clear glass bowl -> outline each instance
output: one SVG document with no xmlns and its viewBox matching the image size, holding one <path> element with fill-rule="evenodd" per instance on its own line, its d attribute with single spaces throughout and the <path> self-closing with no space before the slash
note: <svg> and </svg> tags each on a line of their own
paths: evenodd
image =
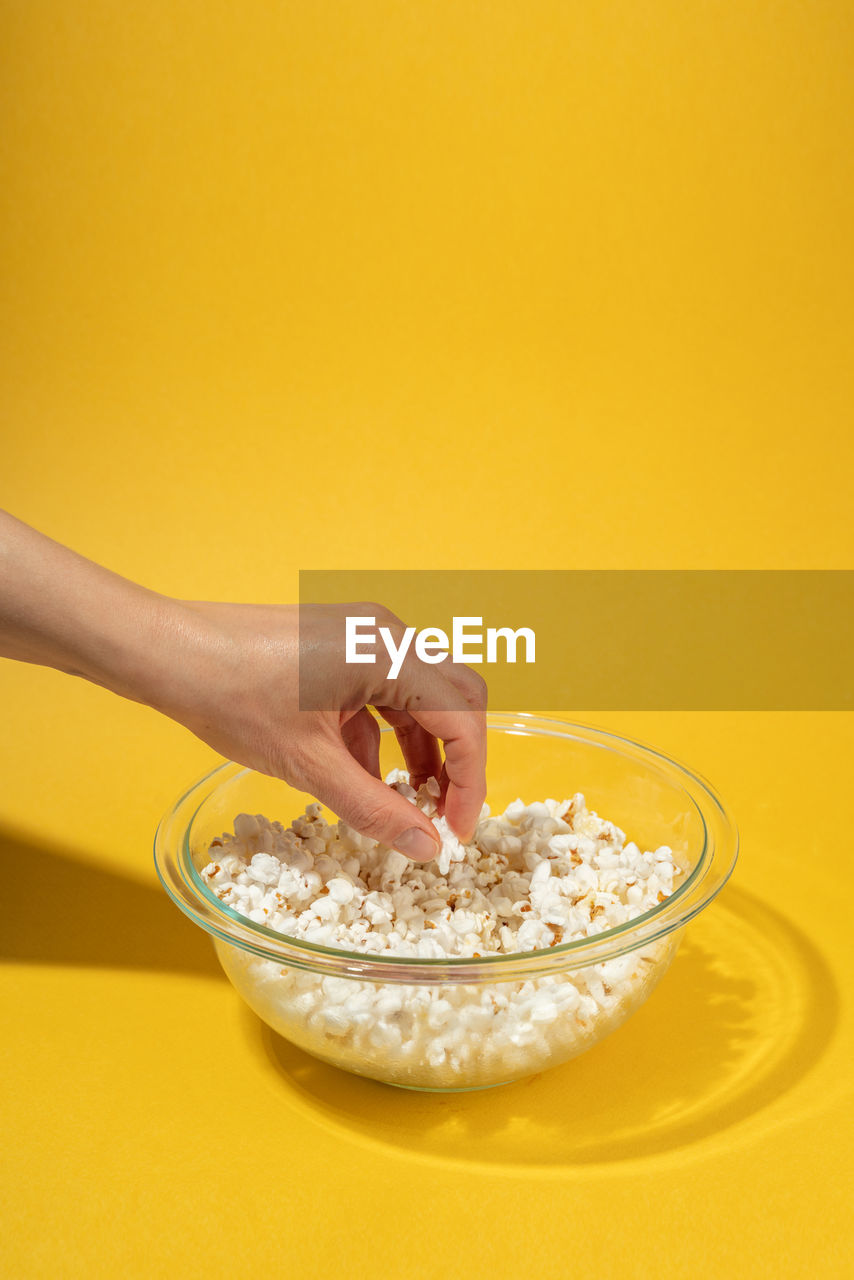
<svg viewBox="0 0 854 1280">
<path fill-rule="evenodd" d="M 160 822 L 155 839 L 155 860 L 160 879 L 173 901 L 211 936 L 224 971 L 249 1006 L 278 1033 L 316 1057 L 349 1071 L 415 1090 L 461 1091 L 505 1083 L 561 1063 L 599 1042 L 645 1001 L 669 966 L 687 923 L 715 897 L 734 868 L 738 844 L 735 826 L 713 788 L 695 773 L 651 748 L 610 733 L 559 719 L 515 713 L 489 715 L 488 803 L 495 814 L 519 796 L 527 803 L 584 792 L 588 807 L 621 827 L 643 850 L 670 845 L 681 873 L 671 896 L 635 920 L 589 938 L 515 955 L 448 959 L 403 959 L 331 949 L 288 937 L 248 920 L 221 902 L 200 878 L 212 839 L 231 829 L 237 813 L 261 814 L 287 824 L 315 799 L 287 784 L 232 763 L 223 764 L 189 788 Z M 401 763 L 394 734 L 382 732 L 380 761 L 384 773 Z"/>
</svg>

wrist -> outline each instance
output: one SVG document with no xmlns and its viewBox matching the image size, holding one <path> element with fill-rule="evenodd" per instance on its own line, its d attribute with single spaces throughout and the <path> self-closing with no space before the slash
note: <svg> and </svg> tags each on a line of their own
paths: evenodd
<svg viewBox="0 0 854 1280">
<path fill-rule="evenodd" d="M 204 665 L 216 646 L 210 627 L 187 602 L 138 588 L 138 595 L 120 617 L 112 640 L 99 655 L 98 670 L 94 678 L 116 693 L 150 707 L 175 719 L 183 720 L 187 709 L 198 701 L 198 688 L 205 686 Z"/>
</svg>

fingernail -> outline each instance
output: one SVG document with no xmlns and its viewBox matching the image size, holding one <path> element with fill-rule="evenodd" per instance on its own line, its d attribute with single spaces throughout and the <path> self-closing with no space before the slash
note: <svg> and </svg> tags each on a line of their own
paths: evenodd
<svg viewBox="0 0 854 1280">
<path fill-rule="evenodd" d="M 436 857 L 439 851 L 438 841 L 433 839 L 421 829 L 413 827 L 402 832 L 394 841 L 394 847 L 406 856 L 418 862 L 426 862 Z"/>
</svg>

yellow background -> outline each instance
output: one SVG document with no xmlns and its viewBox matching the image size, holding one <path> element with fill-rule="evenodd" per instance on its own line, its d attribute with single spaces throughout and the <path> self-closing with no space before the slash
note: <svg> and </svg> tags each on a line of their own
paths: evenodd
<svg viewBox="0 0 854 1280">
<path fill-rule="evenodd" d="M 195 597 L 291 600 L 299 567 L 851 567 L 853 8 L 842 0 L 721 2 L 253 2 L 1 0 L 2 434 L 0 501 L 54 537 L 161 591 Z M 851 1115 L 850 715 L 644 715 L 597 717 L 682 758 L 714 779 L 738 817 L 745 845 L 734 883 L 692 930 L 664 985 L 623 1031 L 577 1062 L 505 1090 L 458 1098 L 413 1097 L 335 1073 L 266 1036 L 218 973 L 210 946 L 158 890 L 149 853 L 154 825 L 184 783 L 211 765 L 211 751 L 157 715 L 57 673 L 1 663 L 4 1012 L 2 1254 L 9 1276 L 375 1275 L 409 1277 L 844 1275 L 851 1264 L 845 1123 Z"/>
</svg>

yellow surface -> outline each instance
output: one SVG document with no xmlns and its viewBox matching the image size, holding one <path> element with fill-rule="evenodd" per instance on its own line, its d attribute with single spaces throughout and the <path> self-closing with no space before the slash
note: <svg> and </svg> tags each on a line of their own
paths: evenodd
<svg viewBox="0 0 854 1280">
<path fill-rule="evenodd" d="M 851 567 L 852 7 L 844 2 L 379 3 L 2 2 L 2 504 L 59 539 L 162 591 L 212 598 L 293 599 L 299 567 Z M 577 1062 L 505 1090 L 453 1099 L 409 1096 L 332 1072 L 267 1037 L 218 974 L 210 945 L 158 890 L 149 853 L 154 824 L 184 783 L 210 766 L 211 752 L 175 725 L 65 676 L 1 663 L 4 994 L 1 1254 L 9 1277 L 286 1275 L 303 1277 L 844 1276 L 852 1263 L 845 1124 L 851 1119 L 851 718 L 838 715 L 613 715 L 599 718 L 681 757 L 714 779 L 741 823 L 744 852 L 732 887 L 694 927 L 662 988 L 620 1033 Z"/>
</svg>

